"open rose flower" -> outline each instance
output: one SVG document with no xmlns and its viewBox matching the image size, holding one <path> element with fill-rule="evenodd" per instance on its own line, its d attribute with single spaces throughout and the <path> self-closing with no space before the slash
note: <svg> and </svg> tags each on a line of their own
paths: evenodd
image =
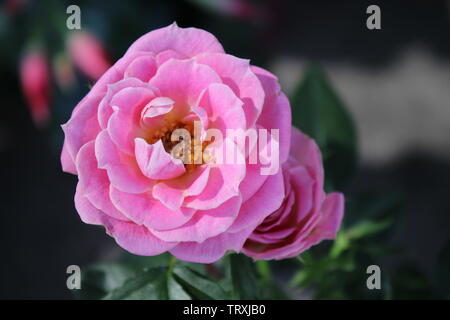
<svg viewBox="0 0 450 320">
<path fill-rule="evenodd" d="M 250 236 L 243 249 L 244 253 L 256 259 L 282 259 L 296 256 L 323 240 L 328 239 L 334 239 L 340 226 L 344 211 L 344 196 L 340 193 L 331 193 L 327 195 L 323 192 L 324 174 L 320 151 L 315 142 L 294 127 L 291 136 L 292 147 L 289 159 L 283 164 L 283 170 L 286 195 L 282 205 L 262 222 Z"/>
<path fill-rule="evenodd" d="M 120 246 L 132 253 L 142 255 L 156 255 L 166 251 L 183 260 L 206 263 L 219 259 L 227 250 L 240 251 L 249 235 L 267 216 L 279 208 L 285 196 L 282 170 L 266 175 L 261 174 L 262 163 L 220 163 L 214 161 L 188 165 L 172 154 L 173 145 L 170 138 L 175 129 L 184 128 L 191 132 L 194 121 L 201 122 L 201 132 L 213 128 L 223 132 L 229 129 L 279 129 L 279 164 L 286 162 L 289 153 L 291 120 L 289 101 L 280 90 L 276 77 L 264 70 L 250 65 L 248 61 L 226 54 L 217 39 L 208 32 L 194 28 L 179 28 L 175 23 L 167 27 L 150 32 L 139 39 L 129 48 L 125 55 L 106 72 L 75 108 L 70 119 L 63 127 L 65 138 L 61 159 L 64 171 L 79 175 L 74 203 L 81 218 L 86 223 L 103 225 Z M 226 144 L 236 143 L 235 139 L 225 139 Z M 248 157 L 250 152 L 242 152 L 241 157 Z"/>
</svg>

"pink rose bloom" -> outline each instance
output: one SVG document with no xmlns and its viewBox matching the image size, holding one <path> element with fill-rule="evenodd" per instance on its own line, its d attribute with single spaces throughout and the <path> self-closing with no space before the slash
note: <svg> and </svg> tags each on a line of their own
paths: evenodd
<svg viewBox="0 0 450 320">
<path fill-rule="evenodd" d="M 124 56 L 109 69 L 75 108 L 70 119 L 63 127 L 65 139 L 61 157 L 63 170 L 78 175 L 79 179 L 75 196 L 75 205 L 82 220 L 90 224 L 103 225 L 120 246 L 132 253 L 140 255 L 155 255 L 168 251 L 179 259 L 210 264 L 222 257 L 227 250 L 240 251 L 247 238 L 260 223 L 280 206 L 284 198 L 283 175 L 281 169 L 270 175 L 260 175 L 261 163 L 223 164 L 212 162 L 186 165 L 178 158 L 172 156 L 172 146 L 168 138 L 175 128 L 191 128 L 193 120 L 201 123 L 202 131 L 213 128 L 223 132 L 229 129 L 245 129 L 258 128 L 279 130 L 279 163 L 286 162 L 289 153 L 291 120 L 289 101 L 281 91 L 275 76 L 262 69 L 251 66 L 248 61 L 226 54 L 217 39 L 208 32 L 194 28 L 179 28 L 176 24 L 150 32 L 133 43 Z"/>
<path fill-rule="evenodd" d="M 315 142 L 297 129 L 293 127 L 291 137 L 292 147 L 288 161 L 283 165 L 283 170 L 286 195 L 282 205 L 264 220 L 251 235 L 245 244 L 243 252 L 255 259 L 284 259 L 296 256 L 325 239 L 334 239 L 340 226 L 344 211 L 344 196 L 340 193 L 331 193 L 327 195 L 323 192 L 324 176 L 320 151 Z"/>
<path fill-rule="evenodd" d="M 109 69 L 111 65 L 107 56 L 106 51 L 100 41 L 90 33 L 85 31 L 81 31 L 79 32 L 71 32 L 68 39 L 68 48 L 75 65 L 86 75 L 93 80 L 97 80 Z"/>
<path fill-rule="evenodd" d="M 50 115 L 50 76 L 48 63 L 46 57 L 42 51 L 38 49 L 32 49 L 23 58 L 20 65 L 20 78 L 23 92 L 28 103 L 33 121 L 38 127 L 42 127 L 48 122 Z"/>
</svg>

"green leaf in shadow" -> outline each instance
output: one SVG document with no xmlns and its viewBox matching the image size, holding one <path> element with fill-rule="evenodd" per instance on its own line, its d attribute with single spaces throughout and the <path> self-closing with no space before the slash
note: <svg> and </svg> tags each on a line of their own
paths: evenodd
<svg viewBox="0 0 450 320">
<path fill-rule="evenodd" d="M 178 265 L 174 267 L 173 274 L 175 280 L 193 297 L 197 299 L 216 300 L 223 300 L 228 298 L 226 293 L 220 285 L 216 282 L 190 268 L 186 266 L 178 266 Z"/>
<path fill-rule="evenodd" d="M 255 267 L 253 261 L 249 258 L 241 254 L 230 254 L 231 274 L 233 286 L 233 294 L 235 298 L 240 299 L 257 299 L 259 298 L 257 282 L 257 276 Z"/>
<path fill-rule="evenodd" d="M 298 127 L 317 142 L 323 154 L 324 165 L 327 179 L 326 184 L 329 188 L 341 188 L 342 186 L 352 174 L 355 168 L 357 159 L 357 149 L 356 132 L 354 124 L 344 105 L 331 85 L 324 72 L 318 65 L 312 64 L 307 67 L 303 79 L 291 98 L 293 124 Z"/>
</svg>

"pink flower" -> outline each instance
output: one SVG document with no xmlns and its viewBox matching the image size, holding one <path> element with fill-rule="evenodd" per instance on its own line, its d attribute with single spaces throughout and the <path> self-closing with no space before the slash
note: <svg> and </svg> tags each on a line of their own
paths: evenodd
<svg viewBox="0 0 450 320">
<path fill-rule="evenodd" d="M 86 75 L 93 80 L 97 80 L 108 70 L 111 65 L 109 61 L 105 50 L 100 42 L 90 33 L 86 31 L 82 31 L 80 32 L 72 32 L 68 39 L 68 48 L 75 65 Z"/>
<path fill-rule="evenodd" d="M 207 143 L 205 133 L 208 128 L 224 133 L 229 129 L 245 130 L 258 129 L 279 129 L 279 138 L 269 135 L 269 141 L 279 141 L 279 163 L 285 162 L 289 155 L 291 114 L 288 100 L 282 92 L 275 76 L 264 70 L 250 65 L 248 61 L 226 54 L 217 39 L 206 31 L 194 28 L 180 28 L 175 24 L 145 34 L 131 46 L 122 58 L 109 69 L 75 108 L 70 119 L 63 127 L 65 139 L 61 157 L 63 170 L 78 175 L 79 180 L 75 197 L 75 205 L 82 220 L 87 223 L 103 225 L 120 246 L 132 253 L 142 255 L 156 255 L 166 251 L 183 260 L 206 263 L 217 261 L 227 250 L 240 251 L 249 235 L 269 214 L 279 208 L 284 198 L 283 173 L 277 169 L 269 175 L 261 175 L 262 163 L 239 162 L 223 163 L 213 161 L 188 164 L 176 157 L 169 136 L 178 128 L 192 129 L 192 122 L 201 123 L 201 137 L 207 146 L 218 152 L 225 145 L 236 145 L 236 139 L 225 138 L 224 143 Z M 249 158 L 251 153 L 237 153 L 238 157 Z"/>
<path fill-rule="evenodd" d="M 33 120 L 36 125 L 40 127 L 44 125 L 48 122 L 50 114 L 49 111 L 50 79 L 48 62 L 44 54 L 38 49 L 32 49 L 23 58 L 20 65 L 20 78 L 23 92 L 28 103 Z"/>
<path fill-rule="evenodd" d="M 243 252 L 255 259 L 282 259 L 296 256 L 325 239 L 334 239 L 340 226 L 344 210 L 344 196 L 340 193 L 331 193 L 326 195 L 323 189 L 324 173 L 322 165 L 321 153 L 315 142 L 294 127 L 291 136 L 291 143 L 292 147 L 288 161 L 283 166 L 283 170 L 286 195 L 282 205 L 264 220 L 251 235 L 245 244 Z"/>
</svg>

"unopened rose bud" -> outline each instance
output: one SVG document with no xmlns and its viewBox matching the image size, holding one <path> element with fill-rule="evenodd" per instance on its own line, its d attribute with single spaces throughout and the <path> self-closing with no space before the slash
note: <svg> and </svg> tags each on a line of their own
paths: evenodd
<svg viewBox="0 0 450 320">
<path fill-rule="evenodd" d="M 101 42 L 90 33 L 85 31 L 79 32 L 72 32 L 68 38 L 67 44 L 70 55 L 73 60 L 75 65 L 86 75 L 93 80 L 96 80 L 102 76 L 107 69 L 111 66 L 105 50 Z"/>
<path fill-rule="evenodd" d="M 50 77 L 48 63 L 46 58 L 42 51 L 38 49 L 31 49 L 22 59 L 20 66 L 20 78 L 23 92 L 28 103 L 33 121 L 38 127 L 42 127 L 48 122 L 50 115 L 49 105 L 50 95 Z"/>
</svg>

